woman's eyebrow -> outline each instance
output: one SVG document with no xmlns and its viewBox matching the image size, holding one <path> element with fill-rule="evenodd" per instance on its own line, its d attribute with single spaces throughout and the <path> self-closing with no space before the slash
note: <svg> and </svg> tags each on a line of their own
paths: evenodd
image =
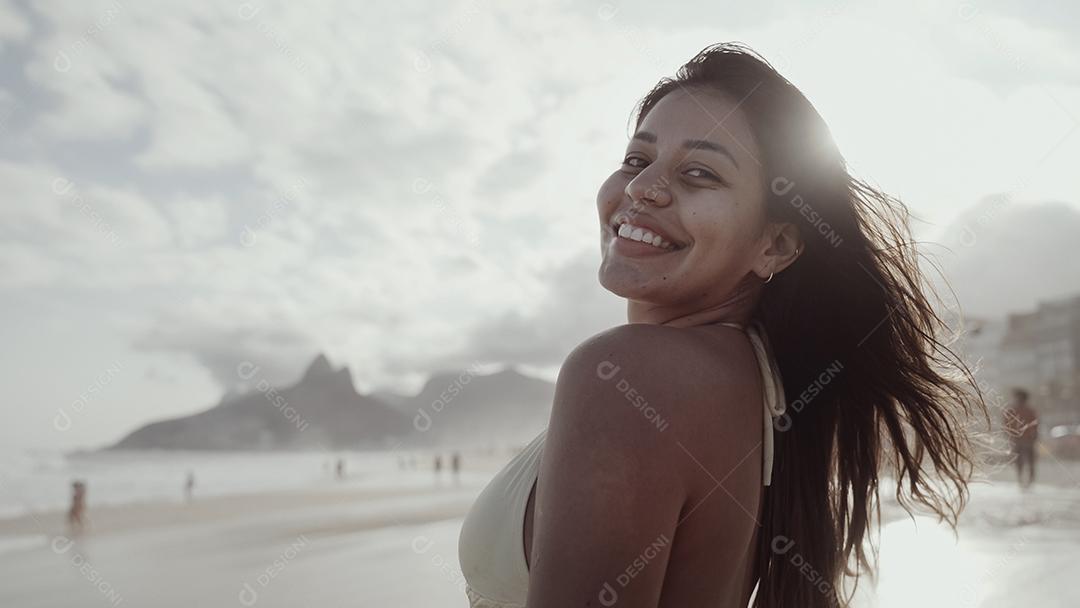
<svg viewBox="0 0 1080 608">
<path fill-rule="evenodd" d="M 726 147 L 718 143 L 707 140 L 697 139 L 688 139 L 683 142 L 682 147 L 688 150 L 693 150 L 697 149 L 714 151 L 724 155 L 739 169 L 739 165 L 734 157 Z M 648 143 L 656 143 L 657 137 L 654 133 L 646 131 L 641 131 L 634 134 L 632 139 L 642 141 Z"/>
</svg>

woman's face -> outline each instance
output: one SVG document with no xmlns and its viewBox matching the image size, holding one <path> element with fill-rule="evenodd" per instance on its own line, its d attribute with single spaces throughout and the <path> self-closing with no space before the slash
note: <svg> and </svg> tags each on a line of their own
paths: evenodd
<svg viewBox="0 0 1080 608">
<path fill-rule="evenodd" d="M 764 191 L 756 141 L 736 101 L 713 93 L 676 90 L 664 96 L 649 112 L 627 146 L 622 164 L 601 186 L 597 198 L 601 232 L 602 261 L 599 271 L 599 282 L 610 291 L 627 299 L 687 310 L 718 305 L 730 297 L 736 286 L 752 272 L 769 274 L 762 264 L 769 243 L 765 233 Z M 617 223 L 626 219 L 632 227 L 650 229 L 658 246 L 618 236 Z M 623 228 L 632 237 L 635 231 Z"/>
</svg>

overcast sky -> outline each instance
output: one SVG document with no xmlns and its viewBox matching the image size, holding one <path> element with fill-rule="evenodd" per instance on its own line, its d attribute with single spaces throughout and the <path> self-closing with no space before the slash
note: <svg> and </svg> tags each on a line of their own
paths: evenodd
<svg viewBox="0 0 1080 608">
<path fill-rule="evenodd" d="M 951 247 L 930 247 L 954 278 L 965 308 L 991 315 L 1080 289 L 1077 259 L 1080 143 L 1080 10 L 1015 2 L 429 2 L 37 2 L 0 2 L 0 381 L 0 444 L 57 447 L 98 446 L 146 421 L 208 407 L 237 382 L 236 364 L 253 361 L 270 381 L 290 382 L 317 351 L 352 368 L 357 389 L 415 389 L 432 370 L 503 360 L 551 374 L 571 347 L 592 333 L 625 321 L 623 303 L 595 282 L 599 253 L 595 198 L 597 187 L 622 160 L 631 108 L 655 83 L 708 44 L 738 39 L 761 52 L 812 99 L 855 171 L 902 198 L 920 219 L 919 236 Z"/>
</svg>

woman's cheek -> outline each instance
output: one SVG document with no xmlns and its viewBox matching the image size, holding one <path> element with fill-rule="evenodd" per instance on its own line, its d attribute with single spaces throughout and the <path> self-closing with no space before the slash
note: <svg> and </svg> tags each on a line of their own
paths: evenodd
<svg viewBox="0 0 1080 608">
<path fill-rule="evenodd" d="M 597 195 L 597 204 L 599 209 L 603 210 L 608 207 L 612 208 L 617 207 L 622 198 L 625 189 L 626 181 L 620 173 L 616 172 L 611 175 L 602 183 Z"/>
</svg>

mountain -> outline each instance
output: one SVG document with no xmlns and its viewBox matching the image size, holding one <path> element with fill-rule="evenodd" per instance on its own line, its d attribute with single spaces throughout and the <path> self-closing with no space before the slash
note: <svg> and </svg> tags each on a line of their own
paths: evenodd
<svg viewBox="0 0 1080 608">
<path fill-rule="evenodd" d="M 216 406 L 193 415 L 150 423 L 134 431 L 109 449 L 188 449 L 192 450 L 243 449 L 262 450 L 266 449 L 367 448 L 388 447 L 413 431 L 409 417 L 377 400 L 357 393 L 348 368 L 334 369 L 322 354 L 314 359 L 298 382 L 289 387 L 275 388 L 253 374 L 254 389 L 244 394 L 227 393 Z"/>
<path fill-rule="evenodd" d="M 411 407 L 413 396 L 403 394 L 390 390 L 376 390 L 369 394 L 372 397 L 390 406 L 395 409 L 402 410 L 400 409 Z"/>
<path fill-rule="evenodd" d="M 477 375 L 471 370 L 442 372 L 431 377 L 416 395 L 402 395 L 384 391 L 367 395 L 356 392 L 348 368 L 335 369 L 326 357 L 320 354 L 312 362 L 294 385 L 277 389 L 258 377 L 257 368 L 237 372 L 250 373 L 254 388 L 244 393 L 226 392 L 217 405 L 196 414 L 150 423 L 129 434 L 108 449 L 245 450 L 312 449 L 338 449 L 454 446 L 502 444 L 524 444 L 548 425 L 555 384 L 521 374 L 510 367 L 489 375 Z"/>
<path fill-rule="evenodd" d="M 414 442 L 426 445 L 513 443 L 526 443 L 548 425 L 554 394 L 554 383 L 522 374 L 510 366 L 500 371 L 486 375 L 477 375 L 468 371 L 443 372 L 432 376 L 418 393 L 411 397 L 396 396 L 395 408 L 410 416 L 415 433 Z"/>
<path fill-rule="evenodd" d="M 1012 311 L 1034 309 L 1040 301 L 1067 297 L 1080 289 L 1080 259 L 1071 252 L 1080 230 L 1080 206 L 1061 202 L 1014 202 L 1011 193 L 985 198 L 946 227 L 938 240 L 943 247 L 929 249 L 947 281 L 936 271 L 929 274 L 939 293 L 948 298 L 953 290 L 966 315 L 1002 318 Z"/>
</svg>

